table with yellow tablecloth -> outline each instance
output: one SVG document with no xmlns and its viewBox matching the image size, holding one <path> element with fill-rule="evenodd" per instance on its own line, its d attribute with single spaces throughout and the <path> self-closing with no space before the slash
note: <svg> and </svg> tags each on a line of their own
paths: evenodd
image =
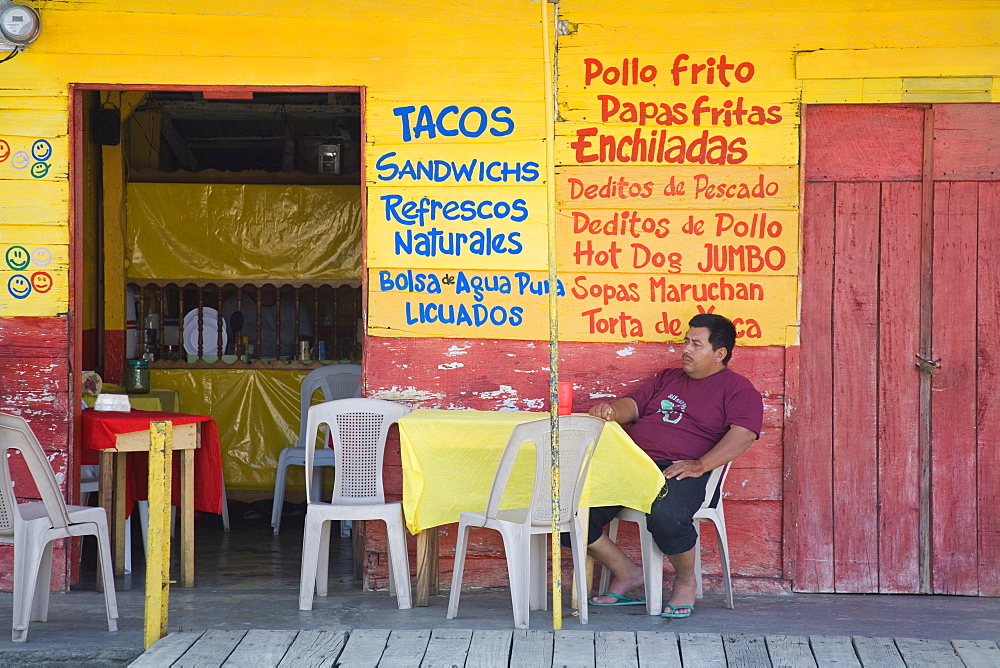
<svg viewBox="0 0 1000 668">
<path fill-rule="evenodd" d="M 426 605 L 427 592 L 436 580 L 436 530 L 426 530 L 458 520 L 462 511 L 484 510 L 502 452 L 515 426 L 526 421 L 547 418 L 549 413 L 502 411 L 470 411 L 417 409 L 399 420 L 403 481 L 403 508 L 408 530 L 418 535 L 416 603 Z M 581 507 L 621 505 L 647 512 L 663 484 L 663 476 L 655 464 L 631 439 L 616 422 L 606 424 L 594 454 L 581 500 Z M 525 507 L 530 500 L 534 473 L 534 453 L 525 449 L 518 455 L 503 503 L 504 507 Z"/>
</svg>

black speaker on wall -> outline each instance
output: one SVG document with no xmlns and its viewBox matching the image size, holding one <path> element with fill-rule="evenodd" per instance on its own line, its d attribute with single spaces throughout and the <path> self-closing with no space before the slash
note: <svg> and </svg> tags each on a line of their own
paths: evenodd
<svg viewBox="0 0 1000 668">
<path fill-rule="evenodd" d="M 119 145 L 121 138 L 121 123 L 120 110 L 113 108 L 96 108 L 93 113 L 92 122 L 93 137 L 95 142 L 101 145 L 114 146 Z"/>
</svg>

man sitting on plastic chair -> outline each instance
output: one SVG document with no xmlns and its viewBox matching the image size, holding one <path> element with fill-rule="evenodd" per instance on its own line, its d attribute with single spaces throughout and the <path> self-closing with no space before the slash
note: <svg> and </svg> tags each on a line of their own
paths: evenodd
<svg viewBox="0 0 1000 668">
<path fill-rule="evenodd" d="M 627 396 L 591 407 L 590 415 L 625 425 L 632 439 L 664 470 L 666 493 L 653 503 L 646 525 L 659 549 L 666 555 L 676 571 L 671 596 L 661 616 L 672 618 L 691 616 L 696 598 L 695 553 L 698 536 L 692 517 L 704 502 L 709 471 L 730 462 L 747 449 L 760 434 L 763 414 L 762 397 L 749 380 L 726 367 L 735 345 L 736 331 L 730 320 L 716 314 L 700 314 L 691 319 L 684 343 L 680 368 L 668 368 Z M 587 553 L 612 571 L 613 580 L 609 590 L 590 600 L 593 605 L 632 605 L 646 602 L 626 595 L 644 583 L 643 572 L 601 529 L 619 513 L 621 507 L 598 507 L 591 509 Z"/>
</svg>

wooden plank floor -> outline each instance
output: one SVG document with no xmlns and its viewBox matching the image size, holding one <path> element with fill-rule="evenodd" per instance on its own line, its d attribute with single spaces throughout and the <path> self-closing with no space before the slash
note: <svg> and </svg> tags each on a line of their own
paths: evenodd
<svg viewBox="0 0 1000 668">
<path fill-rule="evenodd" d="M 1000 666 L 1000 648 L 995 641 L 945 641 L 897 638 L 678 633 L 664 632 L 581 631 L 424 629 L 420 630 L 357 629 L 321 631 L 270 631 L 266 630 L 182 632 L 167 635 L 130 665 L 139 667 L 190 666 L 342 666 L 348 668 L 427 668 L 467 666 L 481 668 L 509 666 L 547 668 L 552 666 L 589 668 L 638 666 L 650 668 L 774 666 L 784 668 L 846 666 L 887 668 L 935 666 L 975 667 Z"/>
</svg>

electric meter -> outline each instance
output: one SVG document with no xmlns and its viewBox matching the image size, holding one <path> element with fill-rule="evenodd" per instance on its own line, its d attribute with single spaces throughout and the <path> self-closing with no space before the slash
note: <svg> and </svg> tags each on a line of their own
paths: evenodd
<svg viewBox="0 0 1000 668">
<path fill-rule="evenodd" d="M 6 40 L 14 45 L 21 46 L 31 43 L 37 37 L 40 27 L 39 14 L 33 9 L 25 5 L 13 3 L 0 8 L 0 34 Z"/>
</svg>

